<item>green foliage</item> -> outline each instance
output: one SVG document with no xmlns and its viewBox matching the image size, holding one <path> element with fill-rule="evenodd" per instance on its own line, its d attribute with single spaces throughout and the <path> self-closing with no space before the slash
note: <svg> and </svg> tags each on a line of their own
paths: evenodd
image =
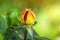
<svg viewBox="0 0 60 40">
<path fill-rule="evenodd" d="M 4 15 L 0 15 L 0 40 L 3 40 L 4 37 L 7 29 L 8 28 L 7 21 L 7 17 Z"/>
<path fill-rule="evenodd" d="M 18 21 L 19 16 L 18 15 L 17 10 L 12 10 L 12 12 L 10 13 L 11 25 L 18 24 L 18 23 L 19 19 Z"/>
<path fill-rule="evenodd" d="M 0 32 L 0 40 L 4 40 L 4 34 L 3 36 Z"/>
</svg>

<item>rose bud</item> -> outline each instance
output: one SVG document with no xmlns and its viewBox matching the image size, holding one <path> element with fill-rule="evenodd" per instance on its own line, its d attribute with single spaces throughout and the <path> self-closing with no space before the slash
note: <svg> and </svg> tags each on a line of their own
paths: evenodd
<svg viewBox="0 0 60 40">
<path fill-rule="evenodd" d="M 35 14 L 30 10 L 32 9 L 25 9 L 21 12 L 20 17 L 20 19 L 21 23 L 25 24 L 29 24 L 29 25 L 34 23 L 36 19 L 36 18 Z"/>
</svg>

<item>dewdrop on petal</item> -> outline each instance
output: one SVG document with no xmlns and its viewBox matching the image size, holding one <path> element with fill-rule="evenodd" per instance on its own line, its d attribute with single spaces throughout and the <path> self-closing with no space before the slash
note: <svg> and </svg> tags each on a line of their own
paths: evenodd
<svg viewBox="0 0 60 40">
<path fill-rule="evenodd" d="M 29 25 L 34 23 L 36 19 L 36 18 L 35 14 L 30 10 L 32 9 L 27 9 L 27 8 L 23 10 L 20 15 L 20 20 L 22 24 L 28 24 Z"/>
</svg>

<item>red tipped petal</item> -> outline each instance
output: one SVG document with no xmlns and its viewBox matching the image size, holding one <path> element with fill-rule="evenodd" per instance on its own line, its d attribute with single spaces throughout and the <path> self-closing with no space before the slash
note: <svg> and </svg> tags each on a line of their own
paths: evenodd
<svg viewBox="0 0 60 40">
<path fill-rule="evenodd" d="M 24 18 L 25 23 L 27 18 L 28 12 L 28 11 L 26 11 L 24 17 Z"/>
<path fill-rule="evenodd" d="M 33 12 L 31 10 L 31 14 L 34 19 L 35 17 L 35 16 Z"/>
</svg>

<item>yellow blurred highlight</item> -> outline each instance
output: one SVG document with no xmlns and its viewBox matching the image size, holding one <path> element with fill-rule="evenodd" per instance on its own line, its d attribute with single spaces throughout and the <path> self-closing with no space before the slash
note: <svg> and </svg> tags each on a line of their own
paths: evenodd
<svg viewBox="0 0 60 40">
<path fill-rule="evenodd" d="M 60 8 L 58 6 L 54 6 L 50 8 L 48 12 L 48 15 L 51 20 L 55 20 L 53 19 L 57 20 L 55 19 L 60 19 Z"/>
</svg>

